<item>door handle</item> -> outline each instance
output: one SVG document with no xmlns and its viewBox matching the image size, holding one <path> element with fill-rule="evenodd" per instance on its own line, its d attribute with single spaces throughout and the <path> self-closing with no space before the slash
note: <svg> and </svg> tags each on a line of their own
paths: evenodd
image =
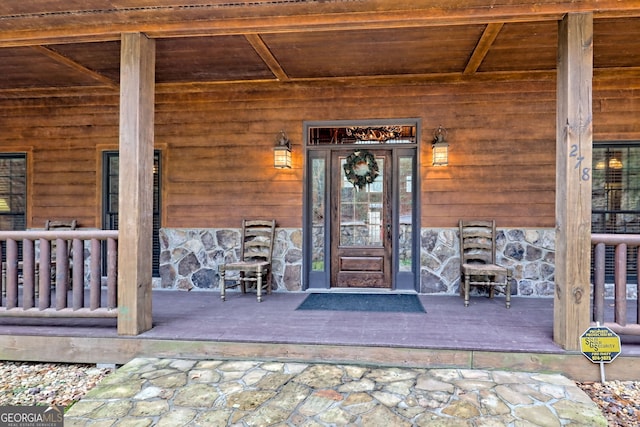
<svg viewBox="0 0 640 427">
<path fill-rule="evenodd" d="M 387 224 L 386 226 L 387 232 L 387 236 L 388 240 L 391 240 L 392 236 L 392 229 L 391 224 Z"/>
</svg>

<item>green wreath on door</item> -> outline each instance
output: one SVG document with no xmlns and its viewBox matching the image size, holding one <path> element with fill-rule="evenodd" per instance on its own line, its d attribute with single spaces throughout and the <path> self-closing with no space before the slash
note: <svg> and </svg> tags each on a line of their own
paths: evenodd
<svg viewBox="0 0 640 427">
<path fill-rule="evenodd" d="M 346 158 L 346 162 L 343 167 L 347 180 L 355 186 L 358 190 L 362 190 L 367 184 L 371 184 L 379 174 L 379 170 L 378 165 L 373 154 L 366 150 L 356 150 Z"/>
</svg>

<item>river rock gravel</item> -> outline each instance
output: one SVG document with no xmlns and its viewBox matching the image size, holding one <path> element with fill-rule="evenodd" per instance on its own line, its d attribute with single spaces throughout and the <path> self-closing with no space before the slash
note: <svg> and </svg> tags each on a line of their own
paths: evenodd
<svg viewBox="0 0 640 427">
<path fill-rule="evenodd" d="M 640 382 L 628 381 L 608 381 L 603 384 L 599 382 L 585 382 L 576 384 L 601 408 L 603 414 L 608 421 L 610 427 L 616 427 L 621 426 L 628 427 L 640 425 Z"/>
<path fill-rule="evenodd" d="M 24 362 L 0 362 L 0 406 L 51 405 L 70 406 L 79 400 L 109 374 L 113 372 L 113 368 L 86 364 L 38 363 Z M 628 381 L 608 381 L 604 384 L 597 382 L 576 383 L 601 409 L 609 423 L 609 427 L 630 427 L 640 425 L 640 382 Z"/>
<path fill-rule="evenodd" d="M 105 377 L 113 371 L 111 367 L 100 368 L 95 365 L 80 364 L 10 362 L 0 362 L 0 405 L 19 406 L 42 405 L 57 405 L 67 407 L 82 398 L 87 392 L 98 384 Z"/>
</svg>

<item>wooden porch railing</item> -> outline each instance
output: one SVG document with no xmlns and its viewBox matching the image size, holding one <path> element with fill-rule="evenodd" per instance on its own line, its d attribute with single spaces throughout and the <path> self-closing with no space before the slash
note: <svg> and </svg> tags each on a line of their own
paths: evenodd
<svg viewBox="0 0 640 427">
<path fill-rule="evenodd" d="M 640 247 L 640 234 L 592 234 L 591 240 L 594 247 L 593 256 L 594 271 L 593 284 L 593 321 L 608 327 L 616 333 L 630 335 L 640 335 L 640 304 L 636 304 L 636 311 L 631 317 L 636 318 L 632 324 L 628 322 L 627 291 L 627 251 L 629 247 Z M 614 246 L 614 299 L 613 322 L 606 322 L 605 313 L 605 252 L 606 246 Z M 636 277 L 640 278 L 640 251 L 635 263 L 636 271 Z"/>
<path fill-rule="evenodd" d="M 35 230 L 33 231 L 0 231 L 0 241 L 5 243 L 5 253 L 0 255 L 0 259 L 6 259 L 2 264 L 0 307 L 0 317 L 117 317 L 117 247 L 118 231 L 104 230 L 45 231 Z M 103 296 L 101 241 L 107 241 L 106 297 Z M 90 241 L 87 254 L 90 258 L 88 287 L 85 287 L 85 241 Z M 19 242 L 22 242 L 22 261 L 19 257 Z M 50 251 L 55 240 L 55 254 Z"/>
</svg>

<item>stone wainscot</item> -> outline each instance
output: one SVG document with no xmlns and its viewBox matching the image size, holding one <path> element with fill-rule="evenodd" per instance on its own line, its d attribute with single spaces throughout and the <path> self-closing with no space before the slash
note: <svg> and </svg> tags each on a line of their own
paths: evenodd
<svg viewBox="0 0 640 427">
<path fill-rule="evenodd" d="M 224 261 L 238 260 L 240 229 L 181 229 L 165 228 L 160 231 L 161 254 L 160 259 L 160 280 L 155 282 L 155 286 L 167 289 L 200 290 L 218 290 L 220 278 L 217 266 Z M 512 293 L 522 296 L 552 297 L 554 288 L 555 234 L 554 229 L 497 229 L 497 262 L 512 269 Z M 420 238 L 420 292 L 427 294 L 458 294 L 460 281 L 458 228 L 446 228 L 440 229 L 422 228 Z M 281 291 L 302 291 L 302 230 L 277 228 L 273 257 L 273 290 Z"/>
</svg>

